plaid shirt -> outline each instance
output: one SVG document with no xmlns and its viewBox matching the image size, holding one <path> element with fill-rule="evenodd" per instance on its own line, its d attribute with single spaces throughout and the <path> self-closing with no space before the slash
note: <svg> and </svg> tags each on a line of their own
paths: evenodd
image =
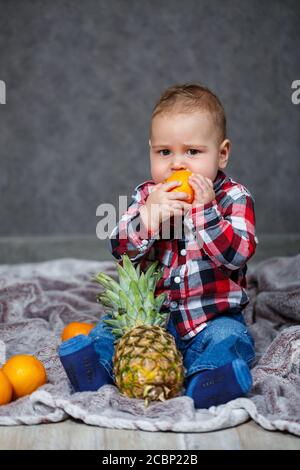
<svg viewBox="0 0 300 470">
<path fill-rule="evenodd" d="M 126 253 L 133 262 L 140 263 L 141 270 L 145 271 L 153 261 L 158 260 L 163 269 L 163 276 L 157 284 L 155 295 L 166 292 L 167 298 L 160 311 L 168 311 L 172 317 L 177 331 L 184 340 L 194 336 L 206 326 L 208 321 L 221 314 L 236 313 L 244 309 L 249 302 L 246 290 L 246 263 L 254 254 L 258 240 L 255 234 L 254 198 L 244 186 L 234 181 L 219 169 L 214 182 L 215 199 L 209 203 L 196 205 L 182 217 L 181 231 L 178 238 L 178 224 L 174 225 L 174 219 L 168 238 L 163 237 L 162 223 L 158 232 L 140 233 L 139 212 L 155 184 L 153 180 L 148 180 L 137 186 L 132 196 L 133 200 L 117 225 L 109 236 L 109 249 L 114 257 L 121 261 L 121 255 Z"/>
</svg>

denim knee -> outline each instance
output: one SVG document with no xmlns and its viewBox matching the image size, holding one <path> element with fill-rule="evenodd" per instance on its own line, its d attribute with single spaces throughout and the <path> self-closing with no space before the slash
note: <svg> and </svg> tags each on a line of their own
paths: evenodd
<svg viewBox="0 0 300 470">
<path fill-rule="evenodd" d="M 102 317 L 97 325 L 90 331 L 89 336 L 93 343 L 94 348 L 99 357 L 99 361 L 108 372 L 110 376 L 114 379 L 113 370 L 113 363 L 114 347 L 115 337 L 111 331 L 112 328 L 107 325 L 105 325 L 104 320 L 112 318 L 108 313 Z"/>
<path fill-rule="evenodd" d="M 250 367 L 255 357 L 254 340 L 246 325 L 242 313 L 231 316 L 223 316 L 215 318 L 211 324 L 211 328 L 208 328 L 206 332 L 213 344 L 225 343 L 228 342 L 228 346 L 232 348 L 236 356 L 244 360 Z"/>
<path fill-rule="evenodd" d="M 185 360 L 185 365 L 187 369 L 187 376 L 191 375 L 202 370 L 217 368 L 228 363 L 237 358 L 243 359 L 250 368 L 255 358 L 254 341 L 246 326 L 245 322 L 241 321 L 236 321 L 233 317 L 227 316 L 221 316 L 210 321 L 205 329 L 198 333 L 186 351 Z"/>
</svg>

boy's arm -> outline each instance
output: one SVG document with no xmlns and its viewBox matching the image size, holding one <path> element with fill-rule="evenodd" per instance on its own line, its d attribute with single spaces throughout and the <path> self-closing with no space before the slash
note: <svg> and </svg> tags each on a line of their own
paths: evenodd
<svg viewBox="0 0 300 470">
<path fill-rule="evenodd" d="M 244 191 L 240 191 L 234 198 L 232 198 L 225 211 L 224 216 L 222 216 L 215 199 L 209 203 L 197 206 L 193 208 L 189 211 L 187 223 L 194 235 L 199 245 L 217 266 L 224 266 L 231 270 L 239 269 L 248 261 L 255 252 L 258 241 L 255 235 L 255 223 L 254 200 L 250 193 Z"/>
<path fill-rule="evenodd" d="M 141 184 L 135 188 L 134 194 L 132 196 L 133 200 L 130 204 L 118 223 L 111 233 L 109 240 L 109 250 L 116 259 L 121 260 L 121 257 L 125 252 L 132 261 L 137 261 L 143 257 L 149 251 L 156 239 L 153 233 L 145 229 L 140 218 L 140 210 L 146 200 L 146 193 Z"/>
</svg>

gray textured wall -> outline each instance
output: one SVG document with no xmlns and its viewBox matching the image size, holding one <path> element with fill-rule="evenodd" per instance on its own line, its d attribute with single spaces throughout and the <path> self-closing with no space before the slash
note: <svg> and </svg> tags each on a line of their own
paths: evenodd
<svg viewBox="0 0 300 470">
<path fill-rule="evenodd" d="M 291 103 L 291 82 L 300 78 L 299 29 L 300 5 L 298 1 L 187 0 L 141 1 L 66 0 L 32 1 L 0 0 L 0 78 L 7 84 L 7 104 L 0 106 L 1 129 L 0 134 L 0 235 L 86 234 L 93 235 L 97 224 L 96 207 L 103 202 L 117 204 L 119 194 L 130 196 L 136 184 L 150 177 L 148 135 L 151 109 L 162 91 L 171 84 L 195 81 L 203 82 L 218 94 L 226 109 L 233 148 L 227 173 L 250 189 L 256 200 L 257 232 L 282 233 L 300 232 L 299 197 L 300 106 Z"/>
</svg>

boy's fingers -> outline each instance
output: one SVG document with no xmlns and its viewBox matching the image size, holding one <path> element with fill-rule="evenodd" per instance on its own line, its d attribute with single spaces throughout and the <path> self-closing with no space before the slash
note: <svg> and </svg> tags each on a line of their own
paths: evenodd
<svg viewBox="0 0 300 470">
<path fill-rule="evenodd" d="M 191 182 L 193 183 L 193 181 L 196 188 L 200 188 L 202 191 L 204 188 L 208 188 L 208 184 L 205 179 L 198 178 Z"/>
<path fill-rule="evenodd" d="M 183 202 L 184 201 L 178 201 L 178 204 L 177 202 L 176 207 L 180 208 L 181 210 L 183 209 L 187 210 L 190 209 L 191 205 L 191 204 Z"/>
<path fill-rule="evenodd" d="M 158 184 L 154 186 L 152 191 L 154 192 L 161 188 L 162 184 L 163 183 L 158 183 Z"/>
<path fill-rule="evenodd" d="M 213 183 L 209 178 L 205 177 L 204 178 L 203 183 L 204 183 L 206 187 L 211 188 L 213 188 Z"/>
<path fill-rule="evenodd" d="M 213 187 L 213 183 L 209 178 L 204 176 L 200 174 L 199 174 L 192 176 L 196 182 L 201 184 L 202 182 L 205 185 L 209 184 L 212 188 Z"/>
<path fill-rule="evenodd" d="M 198 180 L 194 180 L 190 181 L 190 184 L 194 190 L 202 189 L 201 188 L 201 182 Z"/>
<path fill-rule="evenodd" d="M 175 192 L 171 192 L 168 194 L 168 198 L 172 200 L 175 199 L 179 199 L 181 198 L 186 199 L 188 196 L 188 194 L 184 192 L 174 191 Z"/>
<path fill-rule="evenodd" d="M 178 211 L 182 211 L 183 207 L 181 202 L 179 201 L 178 202 L 174 202 L 170 203 L 171 204 L 167 206 L 169 207 L 165 209 L 172 211 L 176 210 Z"/>
<path fill-rule="evenodd" d="M 181 207 L 178 205 L 172 205 L 170 210 L 172 211 L 170 212 L 175 211 L 181 210 Z"/>
<path fill-rule="evenodd" d="M 175 181 L 170 181 L 172 182 L 164 183 L 162 185 L 162 189 L 166 190 L 167 191 L 172 188 L 178 186 L 182 184 L 181 182 Z"/>
</svg>

